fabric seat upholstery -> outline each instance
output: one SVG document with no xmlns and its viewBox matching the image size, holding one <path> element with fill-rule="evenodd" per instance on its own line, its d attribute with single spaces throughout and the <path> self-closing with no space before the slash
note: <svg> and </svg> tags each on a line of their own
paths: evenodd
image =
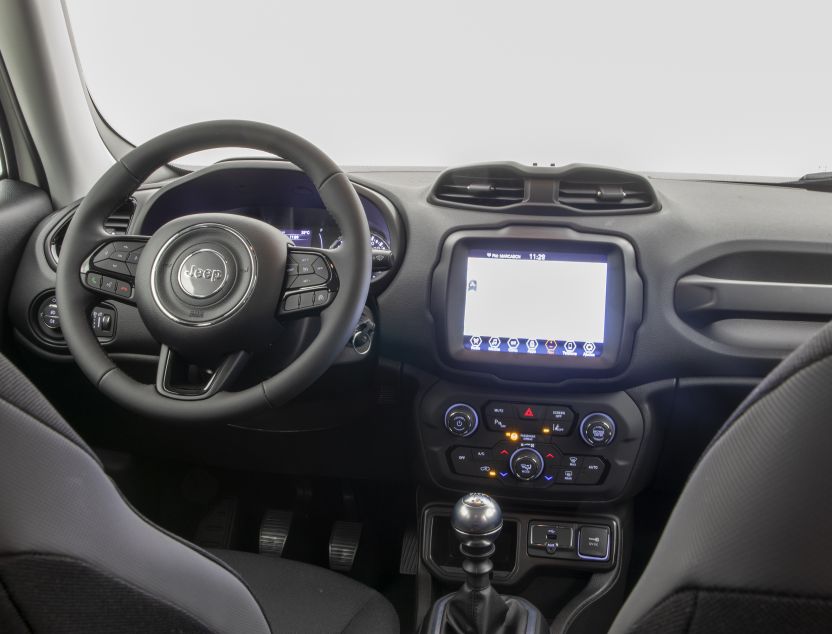
<svg viewBox="0 0 832 634">
<path fill-rule="evenodd" d="M 257 555 L 224 551 L 217 557 L 151 523 L 130 506 L 103 469 L 99 459 L 24 376 L 0 354 L 0 632 L 10 632 L 204 632 L 253 634 L 296 631 L 311 632 L 397 632 L 399 627 L 393 607 L 375 591 L 322 569 L 297 562 L 279 561 Z"/>
</svg>

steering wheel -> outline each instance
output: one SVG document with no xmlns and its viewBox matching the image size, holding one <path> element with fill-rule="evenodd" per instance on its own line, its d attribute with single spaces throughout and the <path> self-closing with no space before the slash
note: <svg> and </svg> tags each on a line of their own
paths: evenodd
<svg viewBox="0 0 832 634">
<path fill-rule="evenodd" d="M 248 121 L 225 120 L 193 124 L 162 134 L 135 148 L 109 169 L 92 188 L 75 213 L 63 242 L 57 273 L 56 295 L 61 308 L 61 329 L 78 366 L 99 390 L 120 404 L 142 414 L 194 425 L 261 413 L 277 406 L 304 390 L 331 365 L 351 336 L 365 303 L 371 275 L 370 231 L 362 206 L 350 181 L 331 159 L 308 141 L 280 128 Z M 241 147 L 265 151 L 289 160 L 306 172 L 345 237 L 338 249 L 297 248 L 279 229 L 255 219 L 225 213 L 202 213 L 173 219 L 150 236 L 112 236 L 104 231 L 102 222 L 158 168 L 185 154 L 221 147 Z M 121 371 L 103 350 L 91 324 L 90 312 L 103 298 L 135 304 L 146 328 L 162 346 L 155 385 L 140 383 Z M 320 315 L 320 329 L 311 344 L 285 368 L 261 383 L 237 392 L 226 390 L 252 353 L 265 348 L 286 321 L 308 314 Z"/>
</svg>

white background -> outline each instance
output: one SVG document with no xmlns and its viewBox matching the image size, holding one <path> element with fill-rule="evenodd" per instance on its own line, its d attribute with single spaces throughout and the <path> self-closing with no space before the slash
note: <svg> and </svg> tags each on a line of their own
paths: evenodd
<svg viewBox="0 0 832 634">
<path fill-rule="evenodd" d="M 708 0 L 682 3 L 669 1 L 429 0 L 408 3 L 374 0 L 345 2 L 242 0 L 66 0 L 87 82 L 100 110 L 117 131 L 136 144 L 172 127 L 210 118 L 239 117 L 271 122 L 304 135 L 343 165 L 444 165 L 495 160 L 549 163 L 592 162 L 639 170 L 795 176 L 832 167 L 832 83 L 829 76 L 832 3 L 827 0 L 781 2 Z"/>
<path fill-rule="evenodd" d="M 470 257 L 467 264 L 466 299 L 463 332 L 465 336 L 477 335 L 487 339 L 494 336 L 505 339 L 511 337 L 549 340 L 603 343 L 604 334 L 607 264 L 597 262 L 506 260 Z M 477 291 L 467 291 L 468 284 L 474 279 L 477 283 Z"/>
</svg>

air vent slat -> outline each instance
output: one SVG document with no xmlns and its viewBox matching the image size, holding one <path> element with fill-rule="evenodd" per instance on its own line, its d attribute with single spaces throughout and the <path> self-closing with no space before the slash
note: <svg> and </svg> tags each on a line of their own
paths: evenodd
<svg viewBox="0 0 832 634">
<path fill-rule="evenodd" d="M 599 173 L 598 180 L 586 181 L 582 180 L 574 181 L 563 181 L 559 183 L 557 200 L 559 204 L 584 211 L 602 211 L 606 212 L 620 210 L 624 211 L 652 207 L 655 203 L 652 189 L 646 183 L 634 182 L 614 182 L 613 180 L 605 181 Z"/>
<path fill-rule="evenodd" d="M 110 214 L 104 223 L 104 228 L 106 232 L 112 235 L 125 235 L 136 209 L 136 200 L 133 198 L 129 198 L 118 208 Z"/>
<path fill-rule="evenodd" d="M 470 168 L 471 169 L 453 170 L 444 174 L 437 183 L 434 190 L 434 195 L 437 200 L 458 205 L 465 205 L 485 207 L 506 207 L 523 202 L 525 198 L 526 189 L 525 178 L 509 170 Z"/>
</svg>

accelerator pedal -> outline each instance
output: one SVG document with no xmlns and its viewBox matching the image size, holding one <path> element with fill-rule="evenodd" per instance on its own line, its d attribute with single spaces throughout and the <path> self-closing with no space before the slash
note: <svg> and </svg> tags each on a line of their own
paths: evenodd
<svg viewBox="0 0 832 634">
<path fill-rule="evenodd" d="M 265 512 L 261 522 L 259 533 L 259 550 L 260 554 L 276 557 L 281 557 L 288 538 L 291 526 L 293 515 L 292 511 L 270 509 Z"/>
<path fill-rule="evenodd" d="M 419 552 L 419 545 L 416 530 L 410 527 L 403 535 L 399 571 L 403 575 L 416 575 L 418 570 Z"/>
<path fill-rule="evenodd" d="M 353 566 L 359 545 L 362 529 L 362 524 L 357 522 L 337 521 L 333 525 L 329 545 L 329 567 L 333 570 L 343 572 L 350 572 Z"/>
</svg>

